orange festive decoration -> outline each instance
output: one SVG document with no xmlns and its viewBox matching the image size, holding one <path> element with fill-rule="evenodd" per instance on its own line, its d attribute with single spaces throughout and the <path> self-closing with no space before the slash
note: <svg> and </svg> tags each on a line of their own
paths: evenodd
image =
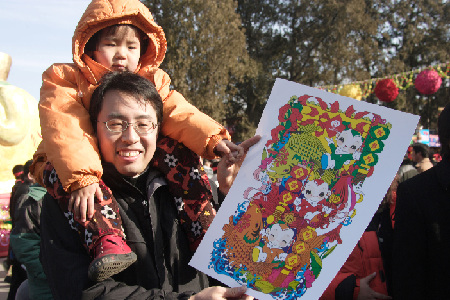
<svg viewBox="0 0 450 300">
<path fill-rule="evenodd" d="M 396 99 L 397 95 L 398 95 L 399 91 L 398 87 L 392 79 L 383 79 L 377 82 L 377 83 L 374 91 L 379 100 L 385 102 L 391 102 Z"/>
<path fill-rule="evenodd" d="M 437 71 L 431 69 L 427 69 L 419 73 L 415 81 L 415 86 L 418 91 L 422 94 L 427 95 L 435 94 L 440 87 L 442 82 L 442 80 Z"/>
</svg>

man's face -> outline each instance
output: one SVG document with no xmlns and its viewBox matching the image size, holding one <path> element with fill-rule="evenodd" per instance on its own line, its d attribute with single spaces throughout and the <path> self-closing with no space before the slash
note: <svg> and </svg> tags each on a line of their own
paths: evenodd
<svg viewBox="0 0 450 300">
<path fill-rule="evenodd" d="M 419 162 L 421 157 L 421 154 L 420 153 L 416 153 L 413 149 L 411 152 L 411 160 L 414 162 Z"/>
<path fill-rule="evenodd" d="M 103 122 L 113 119 L 124 120 L 130 123 L 146 119 L 151 121 L 157 123 L 156 113 L 151 104 L 147 102 L 145 105 L 138 103 L 135 97 L 124 92 L 111 90 L 106 93 L 104 97 L 102 108 L 98 116 L 97 131 L 97 136 L 101 154 L 104 160 L 113 164 L 121 175 L 133 177 L 139 175 L 144 171 L 153 157 L 156 147 L 156 143 L 158 132 L 157 128 L 148 134 L 138 134 L 135 130 L 134 125 L 129 125 L 127 129 L 121 133 L 117 133 L 109 131 Z"/>
</svg>

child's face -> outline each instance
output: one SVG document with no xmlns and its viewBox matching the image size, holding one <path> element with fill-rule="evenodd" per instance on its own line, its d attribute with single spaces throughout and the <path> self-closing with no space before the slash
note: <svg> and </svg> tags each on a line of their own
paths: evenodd
<svg viewBox="0 0 450 300">
<path fill-rule="evenodd" d="M 141 47 L 139 36 L 137 31 L 127 26 L 120 26 L 115 32 L 111 33 L 105 30 L 101 34 L 98 43 L 96 51 L 94 51 L 94 60 L 113 71 L 123 71 L 127 70 L 133 72 L 137 69 L 139 63 Z"/>
<path fill-rule="evenodd" d="M 342 131 L 344 132 L 340 133 L 337 139 L 337 147 L 341 149 L 343 152 L 352 154 L 356 152 L 362 145 L 362 138 L 359 136 L 353 136 L 351 132 L 349 131 Z"/>
<path fill-rule="evenodd" d="M 304 188 L 303 193 L 306 199 L 310 204 L 315 206 L 319 202 L 324 199 L 325 199 L 330 195 L 330 191 L 328 189 L 328 185 L 325 183 L 318 185 L 314 181 L 310 181 L 308 182 L 307 182 Z"/>
<path fill-rule="evenodd" d="M 292 242 L 294 235 L 294 231 L 290 228 L 285 229 L 283 230 L 279 224 L 274 224 L 269 230 L 268 239 L 269 241 L 267 245 L 271 248 L 275 248 L 279 249 L 283 248 L 287 246 Z"/>
</svg>

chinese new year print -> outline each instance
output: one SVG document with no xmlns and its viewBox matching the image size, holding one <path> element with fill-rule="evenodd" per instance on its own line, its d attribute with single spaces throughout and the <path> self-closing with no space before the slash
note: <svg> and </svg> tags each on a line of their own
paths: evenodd
<svg viewBox="0 0 450 300">
<path fill-rule="evenodd" d="M 410 142 L 418 121 L 418 117 L 374 104 L 370 104 L 277 78 L 256 133 L 262 136 L 261 141 L 250 150 L 232 187 L 216 217 L 192 260 L 191 265 L 230 286 L 247 285 L 249 294 L 259 299 L 318 299 L 347 258 L 371 219 L 395 175 Z"/>
</svg>

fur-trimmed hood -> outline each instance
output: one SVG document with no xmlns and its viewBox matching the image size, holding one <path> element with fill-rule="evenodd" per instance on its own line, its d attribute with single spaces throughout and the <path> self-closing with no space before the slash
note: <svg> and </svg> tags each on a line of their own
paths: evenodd
<svg viewBox="0 0 450 300">
<path fill-rule="evenodd" d="M 81 71 L 91 84 L 97 84 L 102 75 L 108 70 L 103 66 L 90 59 L 84 52 L 86 44 L 93 35 L 100 30 L 109 26 L 117 24 L 129 24 L 137 27 L 147 34 L 149 40 L 149 44 L 145 53 L 141 56 L 140 65 L 145 66 L 144 69 L 138 69 L 138 73 L 144 72 L 150 69 L 159 67 L 163 60 L 167 49 L 167 44 L 163 30 L 154 20 L 152 15 L 146 6 L 138 0 L 93 0 L 87 7 L 78 24 L 75 30 L 72 42 L 73 61 Z"/>
</svg>

